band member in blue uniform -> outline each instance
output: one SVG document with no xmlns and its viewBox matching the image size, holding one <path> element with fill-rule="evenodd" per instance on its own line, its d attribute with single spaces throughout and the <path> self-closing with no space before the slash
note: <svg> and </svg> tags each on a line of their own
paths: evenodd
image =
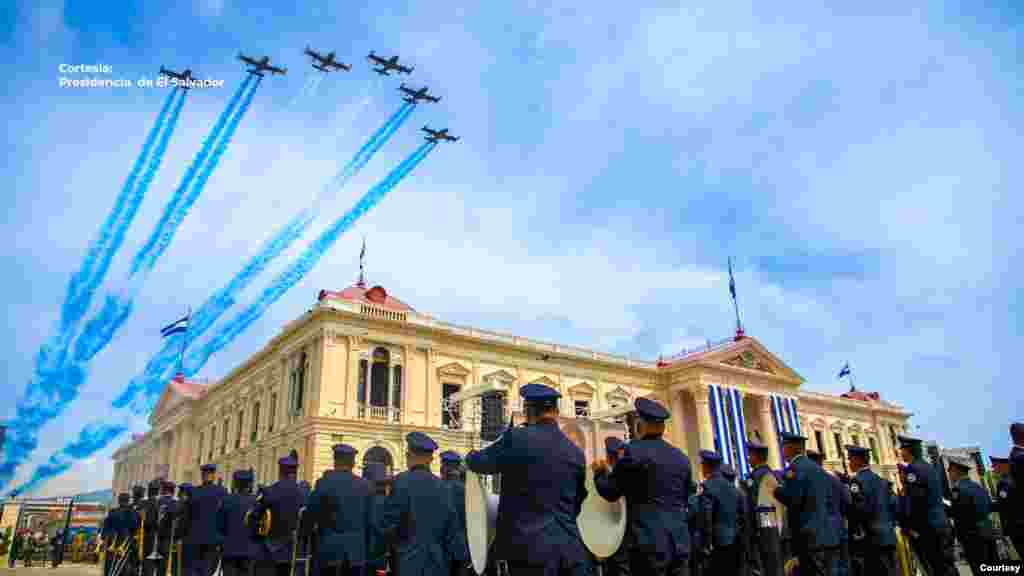
<svg viewBox="0 0 1024 576">
<path fill-rule="evenodd" d="M 528 425 L 509 429 L 494 443 L 480 451 L 471 451 L 466 458 L 467 468 L 479 474 L 500 474 L 502 487 L 497 516 L 495 546 L 496 557 L 507 563 L 513 576 L 546 575 L 586 575 L 592 570 L 589 555 L 582 543 L 576 521 L 586 495 L 585 480 L 586 476 L 584 456 L 580 448 L 564 435 L 557 423 L 559 392 L 543 384 L 527 384 L 520 388 Z"/>
<path fill-rule="evenodd" d="M 378 530 L 389 542 L 396 544 L 392 569 L 403 576 L 434 576 L 448 573 L 453 550 L 460 534 L 455 525 L 456 513 L 447 488 L 441 479 L 431 473 L 430 466 L 437 443 L 427 435 L 419 432 L 411 432 L 406 437 L 408 470 L 397 475 L 393 479 L 390 494 L 380 507 L 376 520 Z"/>
<path fill-rule="evenodd" d="M 178 502 L 174 500 L 175 483 L 163 479 L 160 483 L 160 495 L 157 501 L 158 518 L 157 535 L 157 550 L 162 559 L 157 562 L 156 571 L 157 576 L 163 576 L 167 571 L 167 562 L 172 562 L 172 566 L 176 565 L 171 555 L 172 532 L 178 512 Z M 172 576 L 177 576 L 172 572 Z"/>
<path fill-rule="evenodd" d="M 134 575 L 137 569 L 138 549 L 135 542 L 140 520 L 138 513 L 128 494 L 122 492 L 119 496 L 118 515 L 115 524 L 115 533 L 119 544 L 129 543 L 126 551 L 122 556 L 126 556 L 124 566 L 120 572 L 122 576 Z"/>
<path fill-rule="evenodd" d="M 799 576 L 832 576 L 835 556 L 834 551 L 839 545 L 839 537 L 830 514 L 834 507 L 834 493 L 832 484 L 826 473 L 816 464 L 807 458 L 804 451 L 806 437 L 789 433 L 782 433 L 784 459 L 789 463 L 782 485 L 775 489 L 775 498 L 786 507 L 787 524 L 790 528 L 791 550 L 799 563 Z"/>
<path fill-rule="evenodd" d="M 298 460 L 290 456 L 278 460 L 279 480 L 262 491 L 253 510 L 252 518 L 258 519 L 264 517 L 264 513 L 269 510 L 271 515 L 270 529 L 269 533 L 262 543 L 263 549 L 256 564 L 256 576 L 289 576 L 295 533 L 298 522 L 299 509 L 304 505 L 304 495 L 297 481 Z"/>
<path fill-rule="evenodd" d="M 956 531 L 956 535 L 963 548 L 967 562 L 975 576 L 982 576 L 982 564 L 994 565 L 998 561 L 995 540 L 991 518 L 992 506 L 988 492 L 967 476 L 974 463 L 968 459 L 954 457 L 949 460 L 949 472 L 951 483 L 951 515 Z"/>
<path fill-rule="evenodd" d="M 749 478 L 745 482 L 747 489 L 747 501 L 746 505 L 748 533 L 748 557 L 751 567 L 763 576 L 783 576 L 783 560 L 781 552 L 780 525 L 762 526 L 761 517 L 768 518 L 768 514 L 773 513 L 774 509 L 759 510 L 759 505 L 761 483 L 766 475 L 774 474 L 767 463 L 769 452 L 769 446 L 756 441 L 749 441 L 746 445 L 749 461 L 752 468 Z"/>
<path fill-rule="evenodd" d="M 731 465 L 723 464 L 720 468 L 722 476 L 737 490 L 737 514 L 736 527 L 738 556 L 737 561 L 741 575 L 746 573 L 749 568 L 749 533 L 751 525 L 748 520 L 749 511 L 747 505 L 747 497 L 745 491 L 740 489 L 745 487 L 737 483 L 737 472 Z"/>
<path fill-rule="evenodd" d="M 890 484 L 868 468 L 869 449 L 849 444 L 846 448 L 850 469 L 853 473 L 849 486 L 851 501 L 848 515 L 851 559 L 850 569 L 852 576 L 898 576 L 899 570 L 896 558 L 895 511 L 890 494 Z"/>
<path fill-rule="evenodd" d="M 598 494 L 612 502 L 624 495 L 627 503 L 628 522 L 625 540 L 629 555 L 631 572 L 635 575 L 686 575 L 689 571 L 690 539 L 686 509 L 689 497 L 696 491 L 689 459 L 684 453 L 664 440 L 665 422 L 671 415 L 661 404 L 646 398 L 639 398 L 634 402 L 637 418 L 637 438 L 627 445 L 622 456 L 609 474 L 605 461 L 594 462 L 595 484 Z"/>
<path fill-rule="evenodd" d="M 727 576 L 738 576 L 740 568 L 740 537 L 737 533 L 737 526 L 740 496 L 733 484 L 722 473 L 722 457 L 713 451 L 704 450 L 700 452 L 702 473 L 704 477 L 703 488 L 698 501 L 699 508 L 697 516 L 702 525 L 702 531 L 705 537 L 703 555 L 706 559 L 708 574 Z"/>
<path fill-rule="evenodd" d="M 118 508 L 114 506 L 107 514 L 103 521 L 101 528 L 100 535 L 105 551 L 102 572 L 103 576 L 109 576 L 113 565 L 113 545 L 116 539 L 118 517 L 120 513 Z M 24 539 L 19 533 L 19 537 L 23 543 Z M 119 493 L 118 499 L 120 504 L 121 495 Z M 130 496 L 123 494 L 129 498 L 130 501 Z"/>
<path fill-rule="evenodd" d="M 217 549 L 223 540 L 217 528 L 217 513 L 224 498 L 227 494 L 223 487 L 214 483 L 216 468 L 215 464 L 206 464 L 200 467 L 202 485 L 192 488 L 190 497 L 186 505 L 188 521 L 185 538 L 185 548 L 189 557 L 190 576 L 209 576 L 217 566 Z"/>
<path fill-rule="evenodd" d="M 603 560 L 602 565 L 603 570 L 602 572 L 603 576 L 630 576 L 630 572 L 628 548 L 624 541 L 615 553 L 610 557 Z M 610 436 L 605 439 L 605 452 L 609 469 L 614 470 L 615 465 L 621 457 L 625 450 L 625 445 L 621 439 L 614 436 Z"/>
<path fill-rule="evenodd" d="M 178 522 L 175 528 L 174 538 L 181 550 L 180 566 L 177 567 L 177 571 L 173 576 L 191 576 L 191 556 L 193 551 L 191 547 L 186 545 L 185 541 L 190 523 L 190 507 L 187 505 L 191 498 L 193 487 L 191 483 L 185 482 L 178 485 L 178 499 L 177 512 Z"/>
<path fill-rule="evenodd" d="M 375 576 L 380 571 L 385 571 L 389 563 L 389 558 L 393 556 L 390 544 L 378 532 L 374 521 L 368 529 L 370 530 L 367 557 L 367 576 Z M 376 518 L 377 511 L 383 509 L 383 503 L 389 493 L 391 480 L 383 463 L 377 462 L 370 462 L 364 466 L 363 477 L 371 483 L 373 491 L 373 502 L 371 509 L 374 518 Z"/>
<path fill-rule="evenodd" d="M 147 497 L 138 503 L 137 508 L 140 514 L 140 518 L 143 522 L 143 547 L 142 554 L 143 560 L 143 576 L 155 576 L 161 562 L 147 559 L 152 555 L 157 542 L 159 511 L 158 501 L 161 483 L 161 479 L 157 478 L 149 482 L 147 489 Z"/>
<path fill-rule="evenodd" d="M 900 524 L 909 536 L 911 545 L 931 576 L 953 576 L 957 574 L 954 561 L 952 536 L 944 509 L 939 469 L 923 459 L 921 439 L 899 436 L 900 454 L 906 465 L 903 470 L 904 494 L 900 501 Z"/>
<path fill-rule="evenodd" d="M 1010 516 L 1010 511 L 1007 505 L 1011 487 L 1010 483 L 1009 464 L 1009 458 L 991 456 L 990 459 L 995 477 L 995 492 L 993 496 L 993 509 L 998 515 L 1000 526 L 1004 533 L 1007 526 L 1013 522 Z"/>
<path fill-rule="evenodd" d="M 847 520 L 851 497 L 848 489 L 840 478 L 824 469 L 824 455 L 815 451 L 808 450 L 806 454 L 809 459 L 823 469 L 830 480 L 833 490 L 833 507 L 830 511 L 830 516 L 839 535 L 839 547 L 834 552 L 836 556 L 834 560 L 834 576 L 847 576 L 849 572 L 850 557 L 847 524 Z"/>
<path fill-rule="evenodd" d="M 1011 425 L 1010 434 L 1013 446 L 1009 455 L 1009 474 L 1010 478 L 1008 495 L 1003 505 L 1008 512 L 1009 521 L 1004 527 L 1004 531 L 1012 542 L 1019 555 L 1024 558 L 1024 423 L 1016 422 Z"/>
<path fill-rule="evenodd" d="M 326 471 L 316 483 L 308 499 L 303 519 L 302 535 L 308 539 L 317 538 L 316 560 L 320 573 L 326 576 L 364 576 L 367 562 L 367 549 L 371 541 L 371 529 L 373 506 L 373 486 L 369 480 L 353 475 L 357 450 L 346 443 L 333 446 L 334 469 Z"/>
<path fill-rule="evenodd" d="M 221 561 L 224 576 L 246 576 L 250 573 L 251 563 L 258 559 L 260 548 L 245 525 L 244 520 L 247 513 L 255 507 L 256 500 L 252 492 L 254 474 L 253 470 L 236 470 L 232 476 L 232 487 L 233 493 L 224 497 L 217 515 L 217 524 L 222 537 Z"/>
<path fill-rule="evenodd" d="M 457 533 L 452 551 L 451 566 L 449 572 L 450 576 L 468 576 L 472 574 L 468 544 L 465 529 L 466 524 L 465 501 L 465 486 L 462 473 L 462 460 L 461 455 L 454 451 L 446 451 L 441 454 L 441 477 L 449 491 L 450 496 L 455 512 L 455 529 Z"/>
</svg>

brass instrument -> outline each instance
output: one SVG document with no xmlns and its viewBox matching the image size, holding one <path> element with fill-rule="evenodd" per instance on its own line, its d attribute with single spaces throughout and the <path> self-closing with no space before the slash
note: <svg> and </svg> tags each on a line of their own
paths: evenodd
<svg viewBox="0 0 1024 576">
<path fill-rule="evenodd" d="M 302 576 L 309 576 L 309 567 L 310 561 L 309 550 L 309 546 L 302 546 L 302 536 L 303 518 L 307 509 L 304 505 L 299 511 L 296 527 L 293 533 L 293 547 L 291 563 L 289 572 L 290 576 L 298 576 L 295 571 L 297 562 L 302 562 Z M 304 556 L 299 556 L 300 547 Z"/>
<path fill-rule="evenodd" d="M 122 571 L 127 563 L 129 556 L 130 545 L 132 540 L 132 536 L 128 536 L 124 540 L 122 544 L 118 546 L 113 550 L 114 554 L 114 566 L 109 576 L 120 576 Z"/>
<path fill-rule="evenodd" d="M 175 543 L 176 529 L 180 514 L 175 514 L 172 520 L 170 534 L 170 540 L 168 557 L 166 562 L 163 576 L 176 576 L 176 571 L 172 575 L 171 564 L 176 562 L 175 567 L 180 570 L 181 556 L 180 543 Z"/>
<path fill-rule="evenodd" d="M 244 524 L 247 528 L 254 529 L 257 537 L 265 537 L 269 535 L 272 523 L 272 515 L 270 509 L 265 509 L 260 517 L 256 519 L 251 518 L 255 508 L 246 512 L 244 519 Z M 261 491 L 257 498 L 256 502 L 257 508 L 262 501 L 263 495 Z M 256 522 L 255 527 L 252 523 Z"/>
<path fill-rule="evenodd" d="M 135 537 L 137 548 L 138 563 L 137 570 L 138 576 L 142 576 L 145 557 L 143 556 L 144 552 L 144 528 L 146 513 L 145 508 L 141 508 L 139 514 L 139 526 Z"/>
</svg>

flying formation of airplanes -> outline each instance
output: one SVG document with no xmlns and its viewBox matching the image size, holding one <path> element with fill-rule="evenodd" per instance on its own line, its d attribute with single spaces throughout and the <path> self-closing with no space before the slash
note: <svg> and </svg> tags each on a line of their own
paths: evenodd
<svg viewBox="0 0 1024 576">
<path fill-rule="evenodd" d="M 351 71 L 351 65 L 338 62 L 335 58 L 336 54 L 332 51 L 325 56 L 307 47 L 303 53 L 312 58 L 312 67 L 323 72 L 328 72 L 342 70 L 347 71 Z"/>
<path fill-rule="evenodd" d="M 247 71 L 251 74 L 262 77 L 264 76 L 263 72 L 269 72 L 282 75 L 286 74 L 287 69 L 273 66 L 270 64 L 270 60 L 268 56 L 258 59 L 246 56 L 240 53 L 237 58 L 244 63 L 252 67 Z"/>
<path fill-rule="evenodd" d="M 187 82 L 193 79 L 192 72 L 189 68 L 180 73 L 165 68 L 161 66 L 160 71 L 161 75 L 181 81 L 185 85 L 185 89 L 188 89 Z"/>
<path fill-rule="evenodd" d="M 398 55 L 388 58 L 383 58 L 376 55 L 374 51 L 371 51 L 366 58 L 377 67 L 373 67 L 373 71 L 380 75 L 385 76 L 389 75 L 392 70 L 400 74 L 409 74 L 413 71 L 413 67 L 408 67 L 398 64 Z"/>
<path fill-rule="evenodd" d="M 459 138 L 449 134 L 448 128 L 437 130 L 433 130 L 427 126 L 425 126 L 420 130 L 426 133 L 425 140 L 436 143 L 444 141 L 451 142 L 457 142 Z"/>
<path fill-rule="evenodd" d="M 406 103 L 429 102 L 436 103 L 440 101 L 441 97 L 430 96 L 428 93 L 428 88 L 424 87 L 418 90 L 414 90 L 403 84 L 398 89 L 407 95 L 402 98 Z"/>
</svg>

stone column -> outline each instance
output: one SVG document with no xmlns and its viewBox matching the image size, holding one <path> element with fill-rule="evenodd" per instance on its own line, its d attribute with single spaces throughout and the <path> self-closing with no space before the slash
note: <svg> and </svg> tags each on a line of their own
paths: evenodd
<svg viewBox="0 0 1024 576">
<path fill-rule="evenodd" d="M 350 335 L 347 339 L 347 363 L 345 372 L 348 385 L 345 402 L 345 413 L 349 419 L 356 419 L 358 412 L 358 404 L 359 400 L 358 395 L 359 359 L 359 338 Z"/>
<path fill-rule="evenodd" d="M 704 450 L 715 450 L 714 435 L 714 429 L 711 418 L 709 394 L 709 385 L 702 383 L 694 388 L 695 401 L 698 421 L 698 429 L 700 444 L 700 448 Z"/>
<path fill-rule="evenodd" d="M 774 468 L 780 465 L 782 456 L 780 455 L 779 438 L 773 420 L 771 401 L 770 396 L 760 396 L 759 408 L 760 426 L 764 434 L 763 441 L 769 446 L 769 465 Z"/>
<path fill-rule="evenodd" d="M 684 415 L 685 413 L 681 391 L 669 391 L 669 406 L 672 416 L 672 443 L 678 448 L 685 452 L 688 448 L 688 440 L 685 427 Z"/>
</svg>

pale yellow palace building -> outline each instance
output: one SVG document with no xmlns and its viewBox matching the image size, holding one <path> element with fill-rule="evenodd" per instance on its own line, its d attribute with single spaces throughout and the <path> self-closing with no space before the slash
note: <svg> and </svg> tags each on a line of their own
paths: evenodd
<svg viewBox="0 0 1024 576">
<path fill-rule="evenodd" d="M 587 415 L 631 404 L 635 397 L 650 396 L 671 409 L 669 440 L 692 456 L 704 448 L 729 452 L 733 465 L 742 471 L 737 439 L 757 437 L 770 446 L 773 465 L 779 467 L 779 407 L 791 406 L 799 416 L 800 431 L 809 438 L 809 448 L 825 452 L 829 467 L 842 470 L 844 454 L 837 448 L 852 443 L 874 448 L 874 470 L 896 481 L 896 435 L 906 430 L 910 413 L 871 394 L 830 395 L 802 390 L 803 378 L 754 338 L 743 335 L 668 359 L 645 361 L 451 324 L 418 312 L 377 286 L 369 288 L 361 282 L 340 292 L 322 291 L 315 305 L 217 383 L 188 382 L 179 378 L 169 382 L 149 420 L 151 428 L 114 452 L 114 494 L 163 475 L 176 482 L 197 482 L 199 465 L 213 461 L 225 482 L 236 469 L 254 468 L 259 484 L 276 481 L 278 459 L 295 449 L 300 457 L 300 478 L 313 483 L 332 463 L 332 445 L 343 442 L 356 446 L 360 459 L 381 461 L 397 470 L 405 469 L 404 435 L 415 430 L 428 433 L 444 448 L 464 453 L 479 446 L 479 418 L 469 417 L 469 404 L 447 409 L 446 399 L 458 391 L 487 384 L 507 392 L 506 415 L 520 412 L 518 386 L 538 381 L 561 390 L 564 427 L 591 458 L 601 455 L 604 435 L 625 433 L 624 424 L 592 422 Z"/>
</svg>

